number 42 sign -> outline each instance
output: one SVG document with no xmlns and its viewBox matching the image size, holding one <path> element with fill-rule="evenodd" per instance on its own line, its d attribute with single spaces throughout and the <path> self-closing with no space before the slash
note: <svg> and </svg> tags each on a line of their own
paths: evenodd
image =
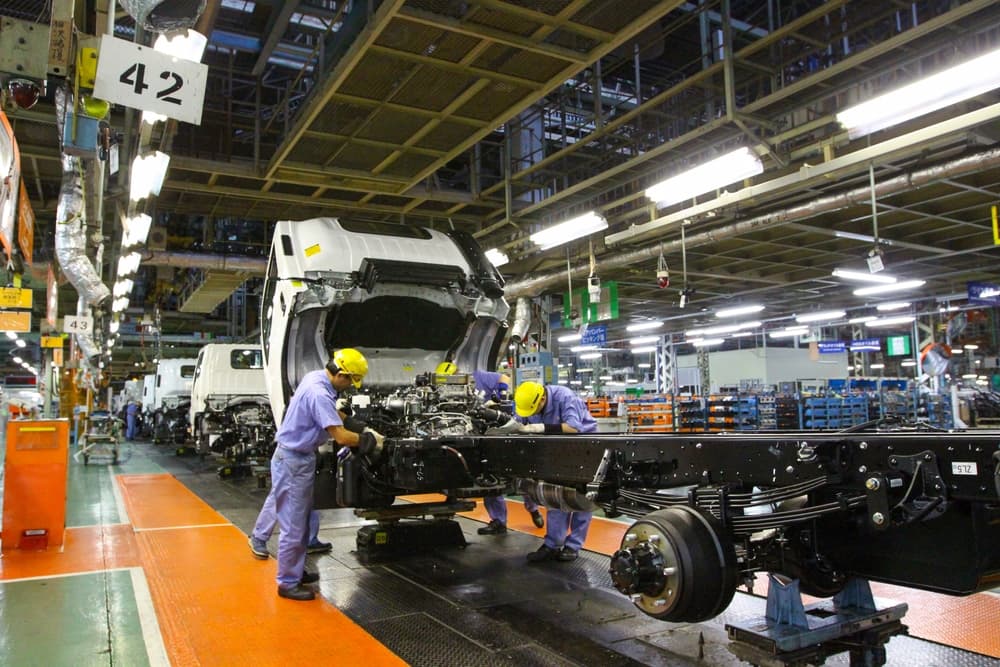
<svg viewBox="0 0 1000 667">
<path fill-rule="evenodd" d="M 180 121 L 200 125 L 208 70 L 206 65 L 168 55 L 134 43 L 104 35 L 101 39 L 94 95 L 98 98 L 129 107 L 158 113 Z"/>
</svg>

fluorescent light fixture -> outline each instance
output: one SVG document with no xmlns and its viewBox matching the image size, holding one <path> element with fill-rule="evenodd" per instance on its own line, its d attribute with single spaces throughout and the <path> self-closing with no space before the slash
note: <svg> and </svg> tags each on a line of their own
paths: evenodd
<svg viewBox="0 0 1000 667">
<path fill-rule="evenodd" d="M 115 284 L 113 290 L 113 297 L 120 297 L 128 295 L 132 290 L 134 283 L 131 279 L 119 279 Z"/>
<path fill-rule="evenodd" d="M 632 354 L 636 354 L 651 353 L 657 350 L 656 346 L 645 346 L 641 347 L 633 347 L 631 350 Z"/>
<path fill-rule="evenodd" d="M 724 338 L 707 338 L 691 343 L 696 347 L 703 347 L 716 345 L 724 343 Z"/>
<path fill-rule="evenodd" d="M 121 244 L 123 248 L 144 244 L 146 242 L 151 224 L 151 216 L 144 214 L 140 214 L 131 218 L 126 218 L 123 222 L 123 234 Z"/>
<path fill-rule="evenodd" d="M 916 361 L 915 361 L 911 359 L 909 360 L 905 360 L 901 362 L 901 366 L 906 367 L 911 367 L 916 366 Z"/>
<path fill-rule="evenodd" d="M 589 344 L 587 345 L 582 345 L 571 347 L 570 351 L 575 353 L 593 351 L 597 349 L 597 345 Z"/>
<path fill-rule="evenodd" d="M 745 331 L 743 332 L 739 332 L 731 334 L 729 338 L 734 338 L 743 337 L 754 336 L 755 332 Z"/>
<path fill-rule="evenodd" d="M 837 120 L 848 129 L 849 137 L 853 139 L 895 125 L 992 90 L 1000 85 L 1000 50 L 996 50 L 879 96 L 838 113 Z"/>
<path fill-rule="evenodd" d="M 795 316 L 795 321 L 801 324 L 837 320 L 845 316 L 846 312 L 842 310 L 830 310 L 811 313 L 806 313 Z"/>
<path fill-rule="evenodd" d="M 881 318 L 865 323 L 865 326 L 870 327 L 886 327 L 910 323 L 915 320 L 915 316 L 896 316 L 898 317 Z"/>
<path fill-rule="evenodd" d="M 893 276 L 881 273 L 876 274 L 863 271 L 859 271 L 837 268 L 832 272 L 832 276 L 848 280 L 852 280 L 864 282 L 871 282 L 885 284 L 889 284 L 897 282 L 897 278 Z"/>
<path fill-rule="evenodd" d="M 582 381 L 577 380 L 573 380 L 568 383 L 572 386 L 578 386 L 582 385 Z"/>
<path fill-rule="evenodd" d="M 640 380 L 632 378 L 627 378 L 626 381 L 627 384 L 637 384 Z"/>
<path fill-rule="evenodd" d="M 15 343 L 18 348 L 22 348 L 26 347 L 26 343 L 23 339 L 19 338 L 15 339 Z"/>
<path fill-rule="evenodd" d="M 485 255 L 494 267 L 499 267 L 508 263 L 509 261 L 509 257 L 501 251 L 495 248 L 490 249 L 485 251 Z"/>
<path fill-rule="evenodd" d="M 544 230 L 535 233 L 530 236 L 531 241 L 539 246 L 541 250 L 546 250 L 608 228 L 607 220 L 595 212 L 591 211 L 583 215 L 566 221 Z"/>
<path fill-rule="evenodd" d="M 744 306 L 719 310 L 715 312 L 716 317 L 724 318 L 756 313 L 761 311 L 766 307 L 762 305 L 750 305 Z"/>
<path fill-rule="evenodd" d="M 589 367 L 585 367 L 581 368 L 578 368 L 577 372 L 580 373 L 590 373 L 594 372 L 594 369 Z"/>
<path fill-rule="evenodd" d="M 590 360 L 597 359 L 602 357 L 602 353 L 598 352 L 591 352 L 589 353 L 585 353 L 580 355 L 580 360 Z M 578 372 L 586 372 L 583 368 Z"/>
<path fill-rule="evenodd" d="M 873 370 L 885 369 L 885 365 L 882 363 L 874 363 L 869 366 Z"/>
<path fill-rule="evenodd" d="M 14 362 L 18 364 L 22 364 L 23 362 L 22 358 L 18 356 L 13 356 L 12 358 Z"/>
<path fill-rule="evenodd" d="M 184 29 L 186 30 L 167 33 L 161 33 L 154 42 L 153 47 L 156 51 L 178 58 L 197 62 L 201 61 L 208 40 L 206 36 L 192 29 Z"/>
<path fill-rule="evenodd" d="M 891 284 L 879 285 L 855 289 L 852 293 L 856 296 L 865 296 L 882 294 L 913 289 L 923 286 L 927 281 L 922 280 L 908 280 Z"/>
<path fill-rule="evenodd" d="M 907 308 L 911 305 L 910 302 L 887 302 L 889 303 L 878 304 L 875 309 L 880 312 L 888 312 Z"/>
<path fill-rule="evenodd" d="M 15 340 L 18 338 L 18 334 L 16 332 L 12 331 L 6 331 L 6 336 L 11 340 Z"/>
<path fill-rule="evenodd" d="M 613 379 L 613 375 L 602 375 L 598 377 L 600 378 L 598 379 L 608 381 Z"/>
<path fill-rule="evenodd" d="M 568 334 L 561 336 L 557 338 L 558 342 L 574 342 L 578 341 L 582 339 L 582 335 L 578 333 Z"/>
<path fill-rule="evenodd" d="M 686 337 L 709 336 L 731 333 L 747 329 L 753 329 L 758 328 L 763 324 L 759 321 L 750 321 L 741 323 L 692 330 L 685 333 Z"/>
<path fill-rule="evenodd" d="M 875 316 L 860 316 L 858 317 L 849 319 L 848 322 L 850 324 L 861 324 L 879 319 Z"/>
<path fill-rule="evenodd" d="M 169 163 L 169 155 L 158 151 L 146 155 L 136 156 L 132 164 L 130 178 L 130 189 L 129 193 L 130 201 L 137 202 L 152 195 L 159 195 L 162 184 L 164 180 Z"/>
<path fill-rule="evenodd" d="M 759 174 L 763 172 L 763 165 L 759 158 L 748 147 L 743 147 L 674 176 L 648 188 L 645 193 L 647 197 L 655 202 L 658 207 L 665 207 Z"/>
<path fill-rule="evenodd" d="M 120 277 L 134 273 L 138 270 L 139 265 L 141 261 L 141 254 L 137 252 L 133 252 L 119 257 L 117 271 L 117 275 Z"/>
<path fill-rule="evenodd" d="M 641 364 L 637 364 L 637 368 L 651 368 L 652 365 L 649 363 L 639 363 Z"/>
<path fill-rule="evenodd" d="M 660 336 L 652 335 L 654 336 L 645 336 L 637 337 L 630 339 L 630 344 L 634 346 L 639 346 L 651 343 L 655 343 L 660 340 Z"/>
<path fill-rule="evenodd" d="M 808 327 L 792 327 L 782 330 L 770 332 L 769 336 L 772 338 L 784 338 L 798 336 L 808 333 Z"/>
<path fill-rule="evenodd" d="M 633 332 L 651 330 L 659 328 L 663 326 L 663 321 L 650 321 L 648 322 L 644 322 L 631 324 L 626 327 L 626 331 Z"/>
<path fill-rule="evenodd" d="M 970 373 L 972 374 L 965 374 L 961 375 L 962 379 L 975 379 L 979 376 L 975 373 Z"/>
<path fill-rule="evenodd" d="M 964 347 L 963 348 L 967 350 L 976 350 L 980 347 L 976 344 L 966 344 L 962 346 Z"/>
</svg>

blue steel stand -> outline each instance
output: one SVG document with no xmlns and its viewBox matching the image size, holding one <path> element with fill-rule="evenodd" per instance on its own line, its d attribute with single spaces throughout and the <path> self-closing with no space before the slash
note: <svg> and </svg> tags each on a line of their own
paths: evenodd
<svg viewBox="0 0 1000 667">
<path fill-rule="evenodd" d="M 821 665 L 829 655 L 850 651 L 850 667 L 879 667 L 886 662 L 885 644 L 894 636 L 905 632 L 907 627 L 900 622 L 908 608 L 906 604 L 887 600 L 875 600 L 867 580 L 852 578 L 834 598 L 804 605 L 801 599 L 798 581 L 769 575 L 769 586 L 765 617 L 726 625 L 726 629 L 732 642 L 728 648 L 736 656 L 754 665 L 765 667 L 798 667 L 808 665 Z"/>
</svg>

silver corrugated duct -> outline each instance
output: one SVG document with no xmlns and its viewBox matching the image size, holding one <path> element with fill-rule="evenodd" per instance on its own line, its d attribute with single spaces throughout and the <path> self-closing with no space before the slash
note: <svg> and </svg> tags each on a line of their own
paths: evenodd
<svg viewBox="0 0 1000 667">
<path fill-rule="evenodd" d="M 205 7 L 205 0 L 119 0 L 119 4 L 135 19 L 136 23 L 150 30 L 161 32 L 189 28 L 193 26 Z"/>
<path fill-rule="evenodd" d="M 519 343 L 524 340 L 531 323 L 531 301 L 526 297 L 519 297 L 516 303 L 514 315 L 514 320 L 510 328 L 509 338 L 515 343 Z"/>
<path fill-rule="evenodd" d="M 868 185 L 848 191 L 816 199 L 806 203 L 741 221 L 719 229 L 686 237 L 687 248 L 709 244 L 727 238 L 812 217 L 819 214 L 869 202 L 871 198 L 871 189 Z M 945 178 L 955 177 L 1000 165 L 1000 148 L 987 151 L 884 180 L 876 184 L 876 198 L 923 186 Z M 681 252 L 682 242 L 679 239 L 609 256 L 598 261 L 594 270 L 597 274 L 658 258 L 660 253 Z M 524 295 L 536 296 L 547 288 L 566 280 L 565 270 L 559 270 L 527 277 L 517 282 L 506 283 L 505 297 L 509 299 Z M 592 268 L 589 261 L 579 263 L 571 268 L 574 276 L 584 277 L 590 274 Z"/>
<path fill-rule="evenodd" d="M 80 295 L 89 305 L 96 306 L 111 296 L 111 292 L 103 283 L 86 253 L 86 214 L 84 197 L 83 165 L 81 159 L 63 154 L 61 159 L 63 179 L 59 197 L 56 215 L 55 254 L 61 270 Z M 61 138 L 68 93 L 60 89 L 56 91 L 57 125 Z M 99 192 L 93 195 L 99 197 Z"/>
</svg>

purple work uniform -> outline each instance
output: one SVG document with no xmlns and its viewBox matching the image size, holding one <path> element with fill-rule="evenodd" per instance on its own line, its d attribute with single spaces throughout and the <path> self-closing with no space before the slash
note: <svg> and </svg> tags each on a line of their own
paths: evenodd
<svg viewBox="0 0 1000 667">
<path fill-rule="evenodd" d="M 307 533 L 312 500 L 317 448 L 329 440 L 328 427 L 343 425 L 335 406 L 338 391 L 332 385 L 326 370 L 316 370 L 305 375 L 295 391 L 276 436 L 277 446 L 271 462 L 272 495 L 280 533 L 277 552 L 278 568 L 277 581 L 280 588 L 295 588 L 303 575 L 308 537 Z"/>
<path fill-rule="evenodd" d="M 526 423 L 560 424 L 565 423 L 581 433 L 590 433 L 596 431 L 597 423 L 582 400 L 572 391 L 566 387 L 558 385 L 545 385 L 546 401 L 543 409 L 537 414 L 527 418 Z M 592 513 L 578 511 L 568 512 L 558 509 L 548 508 L 546 534 L 543 544 L 552 549 L 566 548 L 576 552 L 583 546 L 592 518 Z"/>
<path fill-rule="evenodd" d="M 473 374 L 476 391 L 486 400 L 502 401 L 507 399 L 509 387 L 507 383 L 502 381 L 503 376 L 501 373 L 482 370 L 476 370 Z M 508 515 L 507 506 L 503 496 L 489 496 L 484 498 L 483 503 L 491 520 L 495 520 L 506 526 Z M 538 505 L 529 498 L 524 498 L 524 507 L 530 513 L 537 511 Z"/>
</svg>

